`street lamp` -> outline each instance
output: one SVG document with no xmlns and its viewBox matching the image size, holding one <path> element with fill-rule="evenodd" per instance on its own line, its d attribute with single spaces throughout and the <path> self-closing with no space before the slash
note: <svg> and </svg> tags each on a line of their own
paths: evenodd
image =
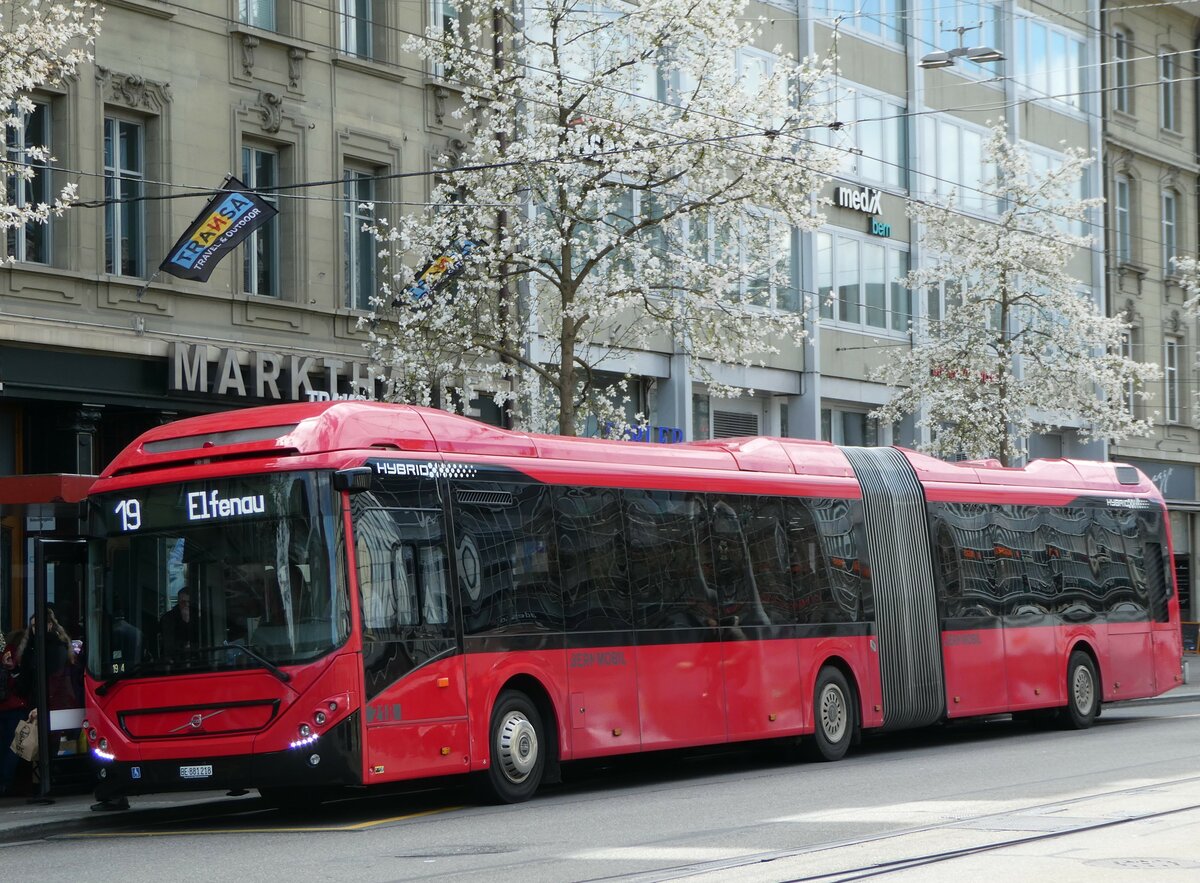
<svg viewBox="0 0 1200 883">
<path fill-rule="evenodd" d="M 992 47 L 984 46 L 967 48 L 964 44 L 964 34 L 969 30 L 982 29 L 983 21 L 976 25 L 941 29 L 946 33 L 958 33 L 958 47 L 943 51 L 937 51 L 927 54 L 920 59 L 918 66 L 924 69 L 934 69 L 952 66 L 957 58 L 964 57 L 970 61 L 979 63 L 1000 61 L 1004 60 L 1003 54 L 998 50 Z"/>
</svg>

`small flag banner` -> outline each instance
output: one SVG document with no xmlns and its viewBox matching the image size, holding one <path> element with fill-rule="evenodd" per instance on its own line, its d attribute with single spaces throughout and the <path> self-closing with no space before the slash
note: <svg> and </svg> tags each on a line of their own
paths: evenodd
<svg viewBox="0 0 1200 883">
<path fill-rule="evenodd" d="M 221 192 L 211 200 L 188 230 L 177 242 L 159 268 L 177 277 L 206 282 L 218 263 L 256 229 L 278 214 L 277 209 L 237 179 L 230 175 L 221 187 Z"/>
<path fill-rule="evenodd" d="M 445 253 L 429 263 L 418 275 L 414 283 L 407 288 L 406 292 L 412 301 L 419 301 L 443 286 L 462 272 L 466 265 L 466 260 L 479 245 L 470 239 L 464 239 Z"/>
</svg>

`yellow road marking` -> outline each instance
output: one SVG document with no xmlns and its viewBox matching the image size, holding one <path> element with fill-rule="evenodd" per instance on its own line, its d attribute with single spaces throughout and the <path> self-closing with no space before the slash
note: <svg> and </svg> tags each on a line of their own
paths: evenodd
<svg viewBox="0 0 1200 883">
<path fill-rule="evenodd" d="M 183 829 L 164 831 L 116 831 L 64 834 L 54 839 L 76 839 L 205 835 L 303 833 L 341 832 L 367 829 L 392 823 L 462 809 L 462 807 L 448 807 L 339 826 L 310 826 L 259 828 L 213 829 Z"/>
</svg>

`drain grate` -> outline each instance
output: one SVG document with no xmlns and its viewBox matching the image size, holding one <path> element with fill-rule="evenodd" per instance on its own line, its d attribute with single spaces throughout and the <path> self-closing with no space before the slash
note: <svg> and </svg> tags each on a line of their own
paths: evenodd
<svg viewBox="0 0 1200 883">
<path fill-rule="evenodd" d="M 1200 862 L 1185 860 L 1148 857 L 1131 857 L 1127 858 L 1090 860 L 1083 863 L 1089 866 L 1130 870 L 1191 869 L 1200 869 Z"/>
</svg>

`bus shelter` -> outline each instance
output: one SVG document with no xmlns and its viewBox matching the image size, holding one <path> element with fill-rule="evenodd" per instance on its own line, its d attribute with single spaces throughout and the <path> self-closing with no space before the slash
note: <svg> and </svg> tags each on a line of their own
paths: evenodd
<svg viewBox="0 0 1200 883">
<path fill-rule="evenodd" d="M 96 476 L 63 474 L 0 477 L 0 626 L 9 642 L 20 648 L 21 692 L 30 710 L 37 709 L 38 751 L 32 772 L 33 797 L 47 799 L 52 790 L 83 786 L 91 780 L 85 742 L 80 733 L 85 714 L 83 692 L 86 553 L 86 515 L 83 503 Z"/>
</svg>

